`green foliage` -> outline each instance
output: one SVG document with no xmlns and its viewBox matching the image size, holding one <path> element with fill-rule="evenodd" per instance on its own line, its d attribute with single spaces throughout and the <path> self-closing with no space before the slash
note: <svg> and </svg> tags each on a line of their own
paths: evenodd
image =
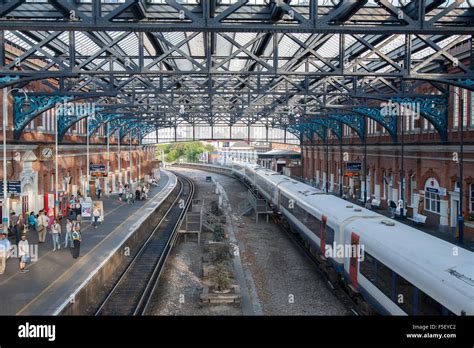
<svg viewBox="0 0 474 348">
<path fill-rule="evenodd" d="M 224 244 L 222 245 L 215 245 L 209 255 L 211 261 L 216 264 L 219 263 L 229 260 L 231 255 L 230 252 L 230 248 L 228 244 Z"/>
<path fill-rule="evenodd" d="M 214 237 L 214 241 L 219 242 L 224 240 L 225 238 L 225 231 L 222 225 L 216 225 L 213 232 Z"/>
<path fill-rule="evenodd" d="M 184 158 L 188 161 L 198 161 L 201 153 L 206 152 L 210 152 L 215 150 L 213 146 L 209 144 L 204 145 L 201 141 L 196 141 L 194 142 L 186 142 L 161 145 L 156 145 L 156 155 L 159 160 L 160 158 L 161 151 L 163 151 L 165 155 L 165 160 L 168 162 L 174 162 L 180 159 L 180 158 Z"/>
<path fill-rule="evenodd" d="M 230 278 L 227 270 L 225 264 L 221 263 L 220 263 L 215 266 L 212 276 L 212 280 L 214 283 L 218 291 L 222 291 L 227 289 L 230 285 Z"/>
</svg>

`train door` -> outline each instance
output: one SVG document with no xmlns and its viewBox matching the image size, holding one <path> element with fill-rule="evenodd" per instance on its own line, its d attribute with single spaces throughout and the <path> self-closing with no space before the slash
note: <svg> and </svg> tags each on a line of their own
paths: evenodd
<svg viewBox="0 0 474 348">
<path fill-rule="evenodd" d="M 359 241 L 360 237 L 354 233 L 352 233 L 351 236 L 351 250 L 350 248 L 351 253 L 349 271 L 350 278 L 352 283 L 354 287 L 357 287 L 357 275 L 358 271 L 359 249 Z"/>
<path fill-rule="evenodd" d="M 327 218 L 325 215 L 322 215 L 321 221 L 320 240 L 320 249 L 323 256 L 325 255 L 326 234 L 326 230 Z"/>
</svg>

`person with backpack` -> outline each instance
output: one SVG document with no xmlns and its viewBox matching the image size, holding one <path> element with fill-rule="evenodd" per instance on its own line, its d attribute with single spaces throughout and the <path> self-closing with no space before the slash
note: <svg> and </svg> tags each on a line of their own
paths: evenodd
<svg viewBox="0 0 474 348">
<path fill-rule="evenodd" d="M 74 225 L 74 229 L 72 233 L 72 238 L 74 247 L 73 248 L 71 251 L 73 259 L 74 258 L 78 258 L 80 253 L 80 246 L 82 239 L 81 233 L 80 230 L 80 225 L 77 221 Z"/>
</svg>

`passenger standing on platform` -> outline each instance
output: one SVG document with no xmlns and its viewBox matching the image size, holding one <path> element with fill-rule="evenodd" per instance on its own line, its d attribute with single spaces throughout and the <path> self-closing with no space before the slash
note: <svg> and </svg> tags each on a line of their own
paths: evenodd
<svg viewBox="0 0 474 348">
<path fill-rule="evenodd" d="M 18 218 L 17 227 L 20 238 L 21 240 L 21 236 L 24 232 L 25 226 L 25 218 L 23 213 L 21 213 Z"/>
<path fill-rule="evenodd" d="M 139 186 L 137 186 L 135 193 L 135 198 L 138 202 L 141 198 L 141 187 Z"/>
<path fill-rule="evenodd" d="M 48 231 L 51 231 L 51 228 L 54 223 L 55 219 L 54 209 L 50 208 L 47 215 L 48 219 Z"/>
<path fill-rule="evenodd" d="M 82 208 L 81 204 L 79 200 L 77 200 L 76 203 L 75 207 L 76 215 L 76 219 L 77 221 L 81 221 L 81 216 L 82 212 L 81 210 Z"/>
<path fill-rule="evenodd" d="M 66 232 L 65 236 L 64 247 L 67 248 L 70 244 L 70 248 L 74 248 L 72 236 L 74 226 L 70 218 L 68 218 L 66 224 Z"/>
<path fill-rule="evenodd" d="M 124 189 L 122 184 L 120 182 L 119 187 L 119 200 L 122 201 L 123 197 L 123 195 Z"/>
<path fill-rule="evenodd" d="M 100 182 L 98 179 L 96 187 L 97 194 L 97 198 L 100 199 L 102 189 L 101 188 Z"/>
<path fill-rule="evenodd" d="M 47 227 L 49 224 L 49 218 L 45 215 L 43 211 L 40 211 L 39 218 L 38 216 L 37 223 L 38 237 L 39 243 L 44 243 L 46 238 L 46 231 Z M 30 220 L 32 215 L 33 216 L 34 216 L 33 211 L 30 216 Z M 31 221 L 30 224 L 31 226 Z"/>
<path fill-rule="evenodd" d="M 33 229 L 31 230 L 36 230 L 36 221 L 34 212 L 32 211 L 29 216 L 28 218 L 28 222 L 29 228 Z"/>
<path fill-rule="evenodd" d="M 74 226 L 74 230 L 72 234 L 72 236 L 74 247 L 71 251 L 73 258 L 78 258 L 80 253 L 80 246 L 82 238 L 80 230 L 80 226 L 79 223 L 75 222 L 77 223 Z"/>
<path fill-rule="evenodd" d="M 15 236 L 15 242 L 17 246 L 20 240 L 20 233 L 17 225 L 18 223 L 18 217 L 14 211 L 13 211 L 10 218 L 11 227 L 11 231 Z"/>
<path fill-rule="evenodd" d="M 99 219 L 101 214 L 99 209 L 98 209 L 97 205 L 95 205 L 93 211 L 93 222 L 94 228 L 97 228 L 98 222 Z"/>
<path fill-rule="evenodd" d="M 395 218 L 395 214 L 397 206 L 395 202 L 392 200 L 390 200 L 389 203 L 391 218 Z"/>
<path fill-rule="evenodd" d="M 6 261 L 9 256 L 11 245 L 10 241 L 8 240 L 7 236 L 8 235 L 3 232 L 3 225 L 0 225 L 2 229 L 2 231 L 0 234 L 0 276 L 4 273 L 6 265 Z"/>
<path fill-rule="evenodd" d="M 53 252 L 60 249 L 60 246 L 59 237 L 61 233 L 61 227 L 58 222 L 57 219 L 54 219 L 54 221 L 51 227 L 51 231 L 53 243 Z"/>
<path fill-rule="evenodd" d="M 20 263 L 19 265 L 20 269 L 20 273 L 24 273 L 30 271 L 25 269 L 27 264 L 30 262 L 29 251 L 29 244 L 26 238 L 26 235 L 22 235 L 21 240 L 19 243 L 18 248 L 19 255 L 20 259 Z"/>
<path fill-rule="evenodd" d="M 71 221 L 75 221 L 77 216 L 76 211 L 74 204 L 70 207 L 68 217 Z"/>
</svg>

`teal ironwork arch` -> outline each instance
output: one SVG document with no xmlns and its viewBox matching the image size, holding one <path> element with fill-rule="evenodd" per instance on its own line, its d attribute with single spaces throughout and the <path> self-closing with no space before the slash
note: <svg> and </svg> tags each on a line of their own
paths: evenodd
<svg viewBox="0 0 474 348">
<path fill-rule="evenodd" d="M 382 125 L 389 133 L 394 141 L 397 139 L 397 120 L 396 116 L 392 115 L 385 115 L 381 112 L 381 108 L 375 107 L 357 107 L 353 108 L 354 112 L 370 118 L 374 120 L 378 123 Z"/>
<path fill-rule="evenodd" d="M 408 105 L 415 111 L 419 110 L 420 114 L 432 124 L 438 132 L 443 141 L 447 141 L 448 117 L 448 98 L 444 97 L 419 97 L 415 98 L 403 97 L 392 98 L 392 102 L 404 105 Z"/>
<path fill-rule="evenodd" d="M 69 96 L 28 96 L 28 103 L 26 103 L 26 96 L 22 95 L 15 95 L 14 98 L 13 120 L 14 124 L 14 138 L 19 139 L 24 128 L 40 114 L 56 105 L 56 104 L 71 100 L 73 98 Z M 25 108 L 25 104 L 29 104 L 29 108 Z"/>
<path fill-rule="evenodd" d="M 342 128 L 340 122 L 334 119 L 328 118 L 317 118 L 312 120 L 313 123 L 319 124 L 324 126 L 325 127 L 330 129 L 336 136 L 339 140 L 342 136 Z"/>
<path fill-rule="evenodd" d="M 362 141 L 365 137 L 365 117 L 360 115 L 352 114 L 335 114 L 329 116 L 330 118 L 338 121 L 346 125 L 355 130 L 359 137 Z"/>
<path fill-rule="evenodd" d="M 123 116 L 120 114 L 98 113 L 95 118 L 90 121 L 89 126 L 89 136 L 93 136 L 94 133 L 98 130 L 101 125 L 116 119 L 118 119 Z M 109 134 L 106 135 L 109 136 Z"/>
</svg>

